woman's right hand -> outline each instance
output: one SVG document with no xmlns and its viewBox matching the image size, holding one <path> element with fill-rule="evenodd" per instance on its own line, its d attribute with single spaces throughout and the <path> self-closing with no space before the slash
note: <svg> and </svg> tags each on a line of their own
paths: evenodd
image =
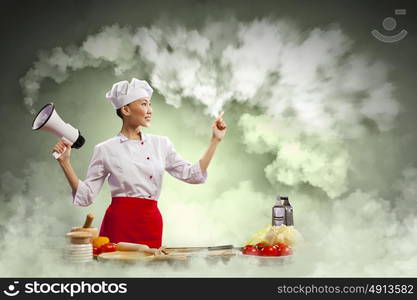
<svg viewBox="0 0 417 300">
<path fill-rule="evenodd" d="M 71 144 L 61 139 L 60 139 L 54 147 L 52 151 L 52 152 L 56 152 L 61 154 L 61 155 L 58 159 L 57 157 L 57 161 L 61 163 L 64 162 L 69 161 L 70 157 L 71 149 Z"/>
</svg>

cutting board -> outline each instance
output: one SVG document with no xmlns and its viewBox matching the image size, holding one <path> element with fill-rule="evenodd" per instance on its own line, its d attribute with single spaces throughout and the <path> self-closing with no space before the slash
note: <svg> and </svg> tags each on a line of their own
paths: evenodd
<svg viewBox="0 0 417 300">
<path fill-rule="evenodd" d="M 116 251 L 112 252 L 102 253 L 97 256 L 97 260 L 102 261 L 108 261 L 128 263 L 146 262 L 161 261 L 183 261 L 187 259 L 187 255 L 178 255 L 174 254 L 174 255 L 169 254 L 165 255 L 159 255 L 147 254 L 142 252 L 134 251 Z"/>
<path fill-rule="evenodd" d="M 119 251 L 103 253 L 99 254 L 96 258 L 100 261 L 111 261 L 129 263 L 145 262 L 164 261 L 186 261 L 190 257 L 194 256 L 215 257 L 219 257 L 223 258 L 239 255 L 241 250 L 231 249 L 207 250 L 207 248 L 185 248 L 165 248 L 164 252 L 168 253 L 164 255 L 155 255 L 137 251 Z"/>
</svg>

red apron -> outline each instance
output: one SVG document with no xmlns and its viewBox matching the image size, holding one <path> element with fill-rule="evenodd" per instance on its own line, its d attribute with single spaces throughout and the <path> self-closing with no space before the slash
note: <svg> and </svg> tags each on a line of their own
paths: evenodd
<svg viewBox="0 0 417 300">
<path fill-rule="evenodd" d="M 162 217 L 157 206 L 157 201 L 143 198 L 125 197 L 112 197 L 111 205 L 107 209 L 101 225 L 100 236 L 105 236 L 109 238 L 111 242 L 115 243 L 122 242 L 145 244 L 152 248 L 157 248 L 161 247 L 163 226 Z"/>
</svg>

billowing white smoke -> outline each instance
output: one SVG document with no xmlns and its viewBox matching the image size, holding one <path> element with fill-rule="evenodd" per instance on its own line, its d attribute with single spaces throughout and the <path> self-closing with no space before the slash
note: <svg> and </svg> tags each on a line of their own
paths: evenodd
<svg viewBox="0 0 417 300">
<path fill-rule="evenodd" d="M 371 63 L 363 56 L 351 54 L 352 41 L 337 28 L 326 30 L 314 29 L 309 32 L 301 32 L 287 23 L 260 20 L 245 24 L 232 21 L 224 23 L 209 23 L 199 31 L 187 29 L 180 26 L 164 26 L 142 27 L 135 30 L 114 25 L 93 36 L 88 37 L 80 48 L 54 49 L 48 54 L 41 54 L 40 59 L 21 81 L 25 94 L 25 102 L 31 110 L 42 80 L 49 77 L 59 83 L 66 79 L 70 70 L 103 65 L 111 65 L 117 75 L 122 75 L 129 70 L 141 69 L 140 74 L 147 70 L 152 84 L 170 105 L 179 107 L 183 98 L 203 105 L 207 113 L 215 115 L 227 104 L 236 101 L 260 108 L 260 114 L 242 115 L 240 122 L 249 151 L 274 154 L 277 158 L 264 170 L 271 183 L 278 182 L 293 186 L 304 183 L 321 188 L 332 198 L 339 196 L 348 189 L 349 154 L 344 147 L 345 139 L 362 137 L 368 132 L 364 121 L 372 121 L 381 132 L 392 128 L 400 107 L 393 96 L 394 88 L 387 80 L 387 71 L 383 63 Z"/>
</svg>

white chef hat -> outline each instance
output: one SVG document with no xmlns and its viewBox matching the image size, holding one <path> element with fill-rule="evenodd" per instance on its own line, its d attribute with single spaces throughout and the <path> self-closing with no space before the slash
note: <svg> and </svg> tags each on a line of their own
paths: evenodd
<svg viewBox="0 0 417 300">
<path fill-rule="evenodd" d="M 111 90 L 106 93 L 106 97 L 112 104 L 115 109 L 117 109 L 134 101 L 141 98 L 146 97 L 151 98 L 153 91 L 152 87 L 149 85 L 147 81 L 143 80 L 139 80 L 133 77 L 130 83 L 126 80 L 118 82 L 113 85 Z"/>
</svg>

